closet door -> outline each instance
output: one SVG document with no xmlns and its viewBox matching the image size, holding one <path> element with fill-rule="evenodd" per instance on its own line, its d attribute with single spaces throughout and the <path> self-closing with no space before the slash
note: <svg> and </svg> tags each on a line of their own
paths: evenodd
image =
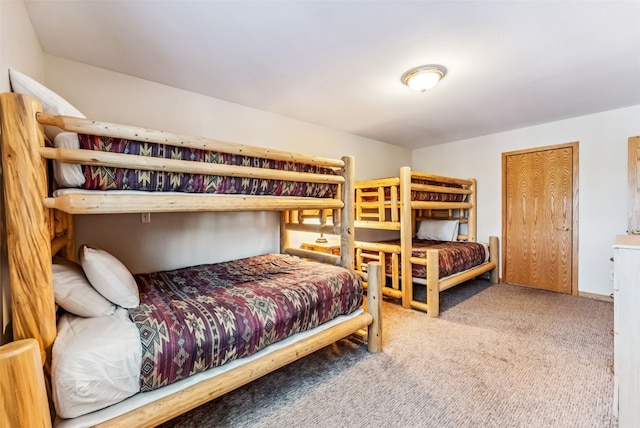
<svg viewBox="0 0 640 428">
<path fill-rule="evenodd" d="M 627 233 L 632 234 L 640 234 L 640 169 L 638 165 L 640 162 L 640 136 L 630 137 L 628 141 L 628 220 Z"/>
<path fill-rule="evenodd" d="M 577 242 L 578 143 L 549 146 L 503 154 L 503 282 L 570 294 L 577 294 Z"/>
</svg>

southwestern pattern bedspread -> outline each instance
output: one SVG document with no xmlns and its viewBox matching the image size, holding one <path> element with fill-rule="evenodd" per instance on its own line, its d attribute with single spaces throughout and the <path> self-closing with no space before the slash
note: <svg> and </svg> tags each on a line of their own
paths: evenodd
<svg viewBox="0 0 640 428">
<path fill-rule="evenodd" d="M 361 307 L 363 300 L 363 287 L 359 276 L 344 268 L 308 261 L 281 254 L 271 254 L 226 262 L 156 273 L 136 275 L 141 297 L 141 306 L 130 310 L 131 317 L 139 328 L 142 344 L 141 391 L 148 391 L 230 361 L 250 355 L 270 344 L 302 331 L 308 330 L 343 314 L 348 314 Z"/>
<path fill-rule="evenodd" d="M 322 183 L 306 183 L 255 178 L 242 178 L 212 175 L 178 173 L 97 166 L 82 165 L 82 170 L 85 177 L 84 190 L 121 190 L 170 191 L 202 193 L 285 196 L 333 198 L 337 191 L 337 185 Z M 236 155 L 189 148 L 179 148 L 161 144 L 83 134 L 78 134 L 81 149 L 94 150 L 191 161 L 310 173 L 334 174 L 332 169 L 292 162 L 268 160 L 254 157 Z"/>
<path fill-rule="evenodd" d="M 411 190 L 411 201 L 428 201 L 451 202 L 462 202 L 466 199 L 466 194 L 440 192 Z M 446 188 L 463 189 L 462 185 L 451 183 L 444 183 L 430 180 L 420 179 L 412 179 L 411 183 L 436 186 Z M 390 200 L 391 194 L 390 187 L 386 186 L 384 188 L 384 195 L 386 201 Z M 364 201 L 378 201 L 378 196 L 371 196 L 363 198 Z M 374 192 L 378 189 L 376 188 L 361 189 L 366 192 Z"/>
<path fill-rule="evenodd" d="M 424 240 L 414 239 L 412 245 L 412 257 L 425 258 L 427 249 L 432 248 L 439 250 L 439 278 L 443 278 L 472 268 L 481 265 L 487 261 L 487 254 L 485 245 L 476 242 L 454 241 L 444 241 Z M 412 277 L 426 279 L 426 266 L 412 264 Z M 391 257 L 386 257 L 386 272 L 391 272 Z M 400 240 L 388 241 L 388 243 L 400 245 Z"/>
</svg>

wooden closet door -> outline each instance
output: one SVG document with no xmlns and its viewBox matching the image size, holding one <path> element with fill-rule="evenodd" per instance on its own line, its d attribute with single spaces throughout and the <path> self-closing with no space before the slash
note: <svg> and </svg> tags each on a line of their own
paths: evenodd
<svg viewBox="0 0 640 428">
<path fill-rule="evenodd" d="M 503 153 L 503 282 L 577 295 L 577 156 L 578 146 L 576 142 L 564 145 L 551 146 L 522 151 Z"/>
<path fill-rule="evenodd" d="M 628 138 L 628 219 L 627 234 L 640 234 L 640 171 L 639 167 L 640 159 L 640 136 Z"/>
</svg>

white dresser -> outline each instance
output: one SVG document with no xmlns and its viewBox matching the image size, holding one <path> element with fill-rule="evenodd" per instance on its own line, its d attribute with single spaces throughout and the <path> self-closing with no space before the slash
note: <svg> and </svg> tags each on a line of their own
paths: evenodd
<svg viewBox="0 0 640 428">
<path fill-rule="evenodd" d="M 614 414 L 618 416 L 619 428 L 633 428 L 640 427 L 640 236 L 634 235 L 618 235 L 614 243 L 614 368 L 615 372 L 614 391 Z"/>
</svg>

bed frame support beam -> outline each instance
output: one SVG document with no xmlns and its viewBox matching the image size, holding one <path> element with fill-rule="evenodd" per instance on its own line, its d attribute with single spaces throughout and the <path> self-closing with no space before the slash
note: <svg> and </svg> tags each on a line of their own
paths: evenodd
<svg viewBox="0 0 640 428">
<path fill-rule="evenodd" d="M 7 232 L 7 248 L 11 297 L 13 340 L 34 338 L 38 344 L 40 360 L 46 374 L 45 379 L 49 380 L 52 347 L 56 336 L 56 311 L 53 292 L 51 264 L 51 247 L 48 209 L 43 206 L 43 200 L 47 195 L 47 180 L 44 162 L 37 150 L 45 144 L 42 127 L 37 124 L 36 115 L 42 105 L 34 98 L 5 93 L 0 95 L 0 136 L 4 190 L 4 219 Z M 30 384 L 15 384 L 15 390 L 30 389 Z M 50 384 L 46 382 L 46 389 L 50 389 Z M 26 383 L 32 379 L 23 379 Z"/>
<path fill-rule="evenodd" d="M 341 227 L 340 234 L 340 248 L 341 260 L 340 265 L 352 271 L 354 270 L 354 231 L 354 215 L 355 206 L 354 202 L 355 196 L 355 159 L 351 156 L 345 156 L 341 158 L 344 163 L 342 174 L 345 180 L 341 186 L 342 198 L 344 206 L 340 211 L 340 223 Z"/>
<path fill-rule="evenodd" d="M 368 284 L 367 293 L 367 312 L 373 316 L 372 322 L 368 327 L 367 344 L 369 352 L 379 352 L 382 348 L 382 309 L 381 305 L 383 280 L 381 264 L 376 262 L 369 262 L 367 272 L 367 280 Z"/>
<path fill-rule="evenodd" d="M 400 233 L 401 247 L 401 254 L 411 254 L 414 225 L 412 220 L 411 193 L 411 169 L 403 166 L 400 170 L 400 187 L 401 209 L 401 229 Z M 410 257 L 401 257 L 401 264 L 402 303 L 403 308 L 410 308 L 413 300 L 412 271 Z"/>
<path fill-rule="evenodd" d="M 35 338 L 39 345 L 42 363 L 48 366 L 50 359 L 51 348 L 56 335 L 56 323 L 51 270 L 51 249 L 48 211 L 43 205 L 43 200 L 47 195 L 47 179 L 45 172 L 44 162 L 37 149 L 45 144 L 42 129 L 36 122 L 36 113 L 41 110 L 40 103 L 33 98 L 18 96 L 10 93 L 0 94 L 2 160 L 4 187 L 4 212 L 7 234 L 7 247 L 10 278 L 12 289 L 12 316 L 14 340 Z"/>
</svg>

